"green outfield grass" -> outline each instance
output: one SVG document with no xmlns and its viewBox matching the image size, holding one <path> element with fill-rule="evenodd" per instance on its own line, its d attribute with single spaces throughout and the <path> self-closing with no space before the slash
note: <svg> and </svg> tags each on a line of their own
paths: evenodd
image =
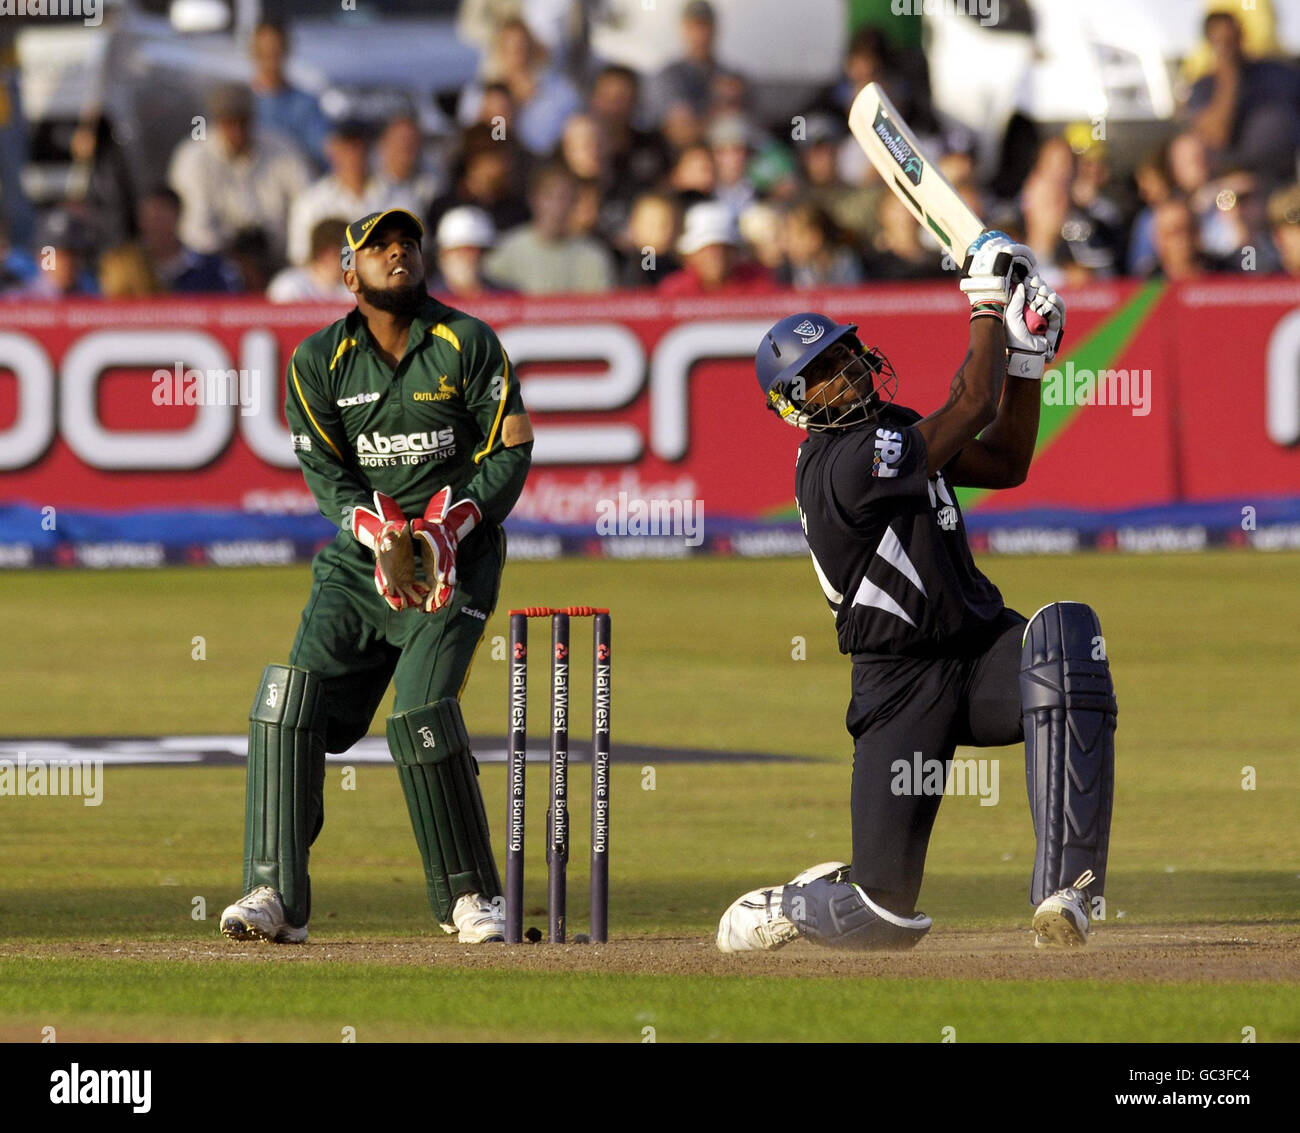
<svg viewBox="0 0 1300 1133">
<path fill-rule="evenodd" d="M 0 892 L 0 940 L 44 941 L 212 939 L 213 921 L 193 921 L 194 898 L 202 898 L 210 919 L 238 894 L 242 848 L 243 771 L 236 768 L 108 768 L 103 805 L 85 808 L 79 799 L 0 799 L 6 819 L 0 834 L 0 856 L 7 864 Z M 666 764 L 656 768 L 656 790 L 644 792 L 640 767 L 618 766 L 613 777 L 614 834 L 611 918 L 621 936 L 707 935 L 734 896 L 766 880 L 782 879 L 813 861 L 848 857 L 847 768 L 833 764 L 731 766 Z M 1157 840 L 1130 801 L 1117 812 L 1107 893 L 1115 912 L 1145 923 L 1295 922 L 1299 889 L 1293 810 L 1279 792 L 1241 792 L 1245 801 L 1215 788 L 1165 796 L 1160 805 L 1206 836 L 1172 833 Z M 395 772 L 388 767 L 357 767 L 354 790 L 344 790 L 341 767 L 327 770 L 324 831 L 313 849 L 314 939 L 357 939 L 359 932 L 395 938 L 426 935 L 430 927 L 419 860 Z M 989 808 L 966 796 L 946 799 L 933 837 L 922 905 L 945 927 L 1007 927 L 1024 920 L 1034 844 L 1023 793 L 1023 765 L 1008 748 L 1000 771 L 1007 797 Z M 526 907 L 539 911 L 528 921 L 545 929 L 544 813 L 547 769 L 532 766 Z M 574 830 L 569 906 L 576 925 L 585 921 L 586 768 L 574 765 L 570 801 Z M 498 846 L 504 831 L 505 769 L 485 766 L 481 779 Z"/>
<path fill-rule="evenodd" d="M 711 1041 L 940 1042 L 951 1027 L 950 1041 L 1097 1042 L 1240 1042 L 1242 1020 L 1249 1020 L 1261 1041 L 1300 1040 L 1294 1009 L 1284 1002 L 1288 984 L 1189 984 L 1174 988 L 1058 980 L 1050 988 L 1050 1010 L 1044 1010 L 1045 989 L 1033 982 L 805 979 L 556 973 L 379 968 L 359 964 L 300 965 L 246 968 L 199 963 L 82 961 L 70 970 L 51 971 L 52 963 L 0 960 L 0 978 L 6 988 L 6 1018 L 26 1022 L 35 1038 L 45 1024 L 76 1034 L 83 1028 L 141 1031 L 164 1038 L 204 1037 L 237 1041 L 338 1041 L 349 1026 L 357 1041 L 500 1039 L 540 1041 Z"/>
<path fill-rule="evenodd" d="M 341 963 L 241 964 L 75 954 L 71 941 L 209 942 L 220 960 L 214 917 L 239 890 L 244 800 L 240 768 L 108 768 L 102 807 L 71 799 L 0 798 L 0 988 L 0 1030 L 49 1024 L 156 1037 L 249 1038 L 240 1021 L 269 995 L 277 1005 L 276 1037 L 333 1039 L 346 1024 L 365 1037 L 639 1038 L 644 1024 L 668 1038 L 881 1038 L 938 1041 L 941 1026 L 957 1026 L 960 1039 L 1232 1040 L 1247 1022 L 1264 1037 L 1300 1039 L 1296 984 L 1179 981 L 1173 983 L 1054 981 L 1054 1011 L 1036 1010 L 1037 983 L 984 980 L 887 981 L 657 973 L 615 975 Z M 615 768 L 612 927 L 619 938 L 709 937 L 721 909 L 741 891 L 829 857 L 848 857 L 849 740 L 843 726 L 850 671 L 807 560 L 513 564 L 463 701 L 471 732 L 505 733 L 504 609 L 513 604 L 607 603 L 615 612 L 614 737 L 617 742 L 788 753 L 808 763 L 619 765 Z M 1108 906 L 1122 924 L 1256 926 L 1288 934 L 1300 929 L 1299 700 L 1295 692 L 1300 556 L 1238 553 L 1190 556 L 991 559 L 984 564 L 1011 604 L 1028 614 L 1051 598 L 1087 600 L 1099 610 L 1119 694 L 1118 773 Z M 285 658 L 309 580 L 306 569 L 6 573 L 0 663 L 5 686 L 4 735 L 241 733 L 261 666 Z M 326 779 L 326 827 L 313 852 L 313 941 L 405 940 L 430 934 L 422 875 L 395 773 L 388 767 L 358 767 L 353 791 L 333 764 Z M 1018 747 L 983 753 L 1000 761 L 1000 803 L 983 808 L 974 797 L 945 799 L 932 846 L 922 905 L 940 928 L 1006 930 L 1024 925 L 1033 848 Z M 577 928 L 585 918 L 585 775 L 574 768 L 575 832 L 569 912 Z M 531 829 L 527 923 L 544 925 L 540 826 Z M 498 839 L 504 816 L 504 769 L 486 765 L 482 782 Z M 532 820 L 541 822 L 545 769 L 531 770 Z M 574 737 L 584 733 L 585 681 L 575 683 Z M 545 679 L 539 670 L 532 723 L 543 734 Z M 1253 769 L 1257 789 L 1242 790 L 1243 768 Z M 192 660 L 195 636 L 203 637 L 206 660 Z"/>
<path fill-rule="evenodd" d="M 806 559 L 700 560 L 671 563 L 581 561 L 511 565 L 463 702 L 472 731 L 504 731 L 504 664 L 492 658 L 492 639 L 503 642 L 509 605 L 584 602 L 607 604 L 615 611 L 617 724 L 621 738 L 647 743 L 800 753 L 829 758 L 848 750 L 843 725 L 850 666 L 837 651 L 832 621 Z M 126 572 L 6 572 L 0 662 L 7 687 L 3 729 L 10 734 L 242 732 L 260 670 L 267 661 L 285 660 L 310 583 L 305 567 L 268 569 L 184 569 Z M 1133 758 L 1161 760 L 1167 773 L 1199 773 L 1210 758 L 1240 765 L 1294 747 L 1300 704 L 1294 693 L 1295 627 L 1300 621 L 1300 555 L 1223 553 L 1183 556 L 990 559 L 986 565 L 1010 604 L 1029 614 L 1048 601 L 1064 597 L 1091 602 L 1100 615 L 1121 698 L 1121 736 Z M 203 637 L 206 660 L 192 660 L 194 637 Z M 805 642 L 806 660 L 792 660 L 799 637 Z"/>
</svg>

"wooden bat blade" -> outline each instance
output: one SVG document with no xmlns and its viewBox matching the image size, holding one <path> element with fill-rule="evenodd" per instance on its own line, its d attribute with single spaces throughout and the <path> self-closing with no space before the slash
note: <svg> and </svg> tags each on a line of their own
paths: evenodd
<svg viewBox="0 0 1300 1133">
<path fill-rule="evenodd" d="M 871 82 L 858 94 L 850 110 L 849 123 L 851 131 L 885 182 L 923 227 L 929 229 L 960 265 L 970 245 L 984 229 L 984 225 L 925 153 L 904 120 L 900 116 L 879 84 Z"/>
<path fill-rule="evenodd" d="M 934 163 L 923 152 L 918 141 L 878 83 L 872 82 L 861 90 L 850 107 L 849 124 L 852 133 L 885 182 L 923 228 L 929 229 L 952 256 L 959 268 L 963 266 L 970 246 L 986 228 Z M 1040 315 L 1026 309 L 1026 321 L 1031 333 L 1041 334 L 1046 325 Z"/>
</svg>

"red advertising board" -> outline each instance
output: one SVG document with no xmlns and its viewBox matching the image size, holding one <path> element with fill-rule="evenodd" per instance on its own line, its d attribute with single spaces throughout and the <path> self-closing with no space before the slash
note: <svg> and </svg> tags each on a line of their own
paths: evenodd
<svg viewBox="0 0 1300 1133">
<path fill-rule="evenodd" d="M 708 299 L 666 299 L 638 292 L 578 299 L 498 298 L 475 306 L 474 312 L 498 329 L 516 365 L 537 430 L 534 471 L 516 516 L 557 525 L 588 522 L 596 499 L 629 496 L 699 499 L 709 515 L 756 519 L 789 512 L 793 460 L 800 434 L 765 411 L 753 374 L 751 357 L 767 325 L 803 308 L 859 323 L 863 340 L 884 350 L 900 374 L 898 400 L 924 412 L 941 404 L 967 343 L 967 303 L 952 286 L 920 285 Z M 0 466 L 4 471 L 3 502 L 105 510 L 199 506 L 250 511 L 312 510 L 294 461 L 282 412 L 284 366 L 296 343 L 342 313 L 340 308 L 272 305 L 245 300 L 0 305 Z M 1125 281 L 1070 293 L 1067 349 L 1056 363 L 1058 405 L 1047 405 L 1039 457 L 1024 487 L 971 502 L 980 513 L 1054 507 L 1110 509 L 1262 496 L 1300 496 L 1300 392 L 1300 283 L 1234 280 L 1160 290 Z M 245 404 L 165 404 L 169 383 L 155 375 L 189 370 L 238 373 Z M 1083 376 L 1118 369 L 1134 375 L 1128 402 L 1099 404 Z"/>
<path fill-rule="evenodd" d="M 1250 499 L 1256 496 L 1300 495 L 1300 281 L 1273 279 L 1244 283 L 1238 280 L 1187 285 L 1173 293 L 1165 346 L 1176 384 L 1179 493 L 1185 499 Z"/>
</svg>

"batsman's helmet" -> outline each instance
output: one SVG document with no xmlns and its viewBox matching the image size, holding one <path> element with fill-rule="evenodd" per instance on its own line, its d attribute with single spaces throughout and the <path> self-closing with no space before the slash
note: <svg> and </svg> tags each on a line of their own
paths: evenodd
<svg viewBox="0 0 1300 1133">
<path fill-rule="evenodd" d="M 882 404 L 892 400 L 898 378 L 888 360 L 877 350 L 864 348 L 858 337 L 856 324 L 840 324 L 819 313 L 803 312 L 782 318 L 764 336 L 755 356 L 756 373 L 768 407 L 788 423 L 812 431 L 845 428 L 873 418 Z M 848 380 L 837 385 L 835 379 L 842 376 Z M 830 351 L 839 342 L 841 349 Z"/>
</svg>

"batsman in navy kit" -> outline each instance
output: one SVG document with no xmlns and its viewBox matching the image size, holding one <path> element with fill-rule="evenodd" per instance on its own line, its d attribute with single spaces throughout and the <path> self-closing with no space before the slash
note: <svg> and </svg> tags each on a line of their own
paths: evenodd
<svg viewBox="0 0 1300 1133">
<path fill-rule="evenodd" d="M 243 897 L 223 911 L 220 932 L 231 938 L 305 942 L 310 912 L 309 849 L 322 828 L 325 753 L 345 751 L 365 735 L 391 680 L 395 687 L 394 714 L 387 719 L 387 737 L 421 853 L 431 908 L 441 926 L 467 944 L 504 939 L 504 908 L 485 812 L 458 700 L 496 600 L 507 548 L 502 523 L 519 498 L 530 465 L 533 435 L 512 368 L 494 332 L 484 323 L 427 294 L 420 251 L 423 226 L 411 213 L 395 208 L 349 224 L 341 253 L 343 279 L 358 301 L 351 313 L 300 343 L 287 365 L 286 415 L 295 452 L 322 514 L 340 526 L 336 537 L 314 557 L 311 589 L 287 663 L 266 666 L 250 715 Z"/>
<path fill-rule="evenodd" d="M 816 575 L 835 618 L 840 650 L 852 657 L 852 694 L 846 722 L 855 744 L 851 794 L 852 865 L 831 861 L 810 867 L 787 884 L 757 889 L 740 897 L 722 916 L 716 943 L 725 952 L 779 948 L 800 935 L 822 946 L 866 950 L 910 949 L 930 930 L 932 920 L 917 909 L 927 847 L 956 745 L 985 747 L 1024 742 L 1028 791 L 1037 843 L 1030 890 L 1036 946 L 1080 946 L 1088 940 L 1091 901 L 1103 893 L 1111 813 L 1116 705 L 1099 619 L 1087 604 L 1060 601 L 1045 606 L 1029 619 L 1006 607 L 998 590 L 973 562 L 954 488 L 1014 488 L 1028 475 L 1039 423 L 1041 376 L 1062 342 L 1065 305 L 1035 275 L 1033 254 L 1000 232 L 988 231 L 974 245 L 960 286 L 971 302 L 970 342 L 945 404 L 927 416 L 892 402 L 898 379 L 882 352 L 862 346 L 856 328 L 815 313 L 792 314 L 771 328 L 758 348 L 755 367 L 767 404 L 780 418 L 809 432 L 796 460 L 795 496 Z M 936 777 L 900 775 L 899 766 L 915 767 L 918 752 L 922 767 L 938 764 Z M 1028 310 L 1046 320 L 1036 335 L 1025 325 Z"/>
</svg>

